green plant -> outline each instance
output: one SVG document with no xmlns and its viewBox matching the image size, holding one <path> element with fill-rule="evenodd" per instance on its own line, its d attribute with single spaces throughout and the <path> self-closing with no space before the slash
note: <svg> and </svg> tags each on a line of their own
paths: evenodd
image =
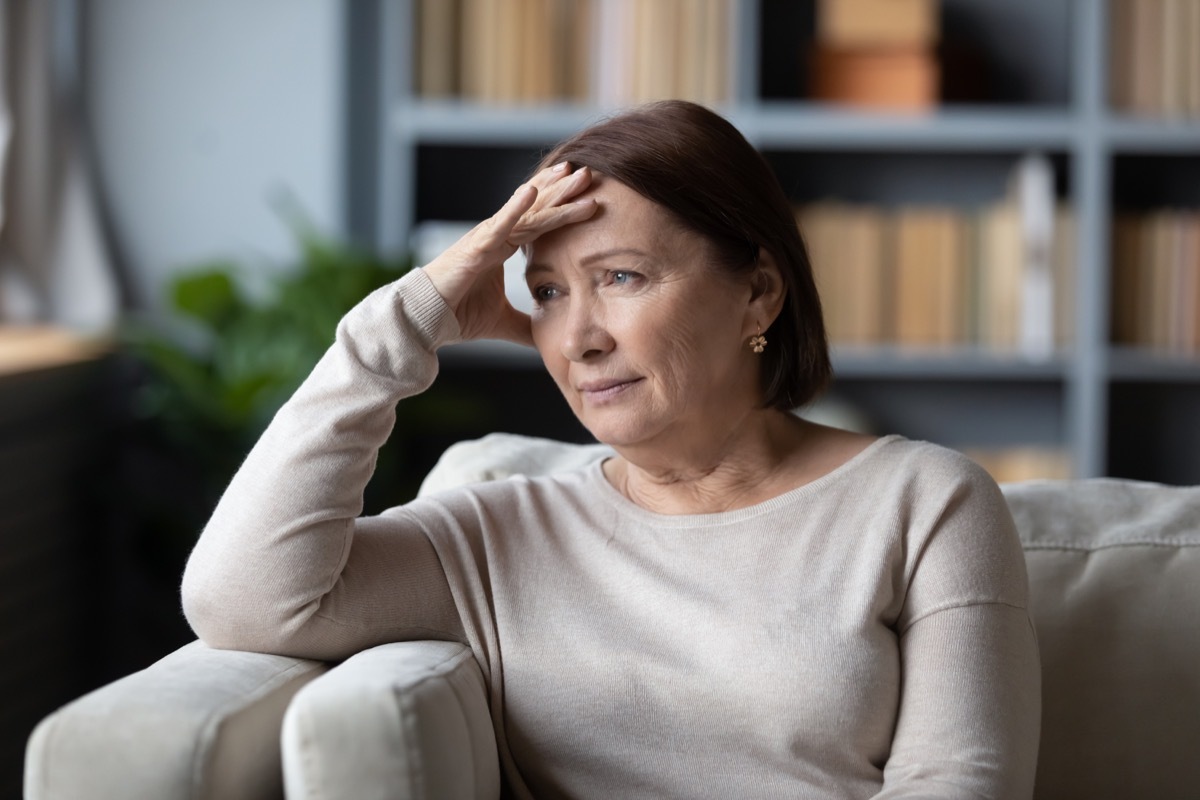
<svg viewBox="0 0 1200 800">
<path fill-rule="evenodd" d="M 299 261 L 292 268 L 272 273 L 263 292 L 247 292 L 251 271 L 233 262 L 215 262 L 184 272 L 170 285 L 170 306 L 187 327 L 172 334 L 141 327 L 129 330 L 128 349 L 145 373 L 134 393 L 135 417 L 149 429 L 147 438 L 156 461 L 184 474 L 176 482 L 186 484 L 187 503 L 172 500 L 169 492 L 145 495 L 142 526 L 180 528 L 188 545 L 235 469 L 282 403 L 293 393 L 332 342 L 338 320 L 366 294 L 402 276 L 411 265 L 405 260 L 388 260 L 302 232 Z M 402 471 L 396 449 L 403 448 L 410 433 L 446 432 L 485 413 L 477 401 L 443 392 L 407 399 L 395 433 L 380 455 L 367 500 L 369 507 L 381 508 L 409 499 L 415 490 L 420 475 Z"/>
</svg>

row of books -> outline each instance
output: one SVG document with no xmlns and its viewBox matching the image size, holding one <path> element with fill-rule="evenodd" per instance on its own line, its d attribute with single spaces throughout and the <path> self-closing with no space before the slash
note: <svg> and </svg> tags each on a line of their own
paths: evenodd
<svg viewBox="0 0 1200 800">
<path fill-rule="evenodd" d="M 1000 203 L 978 210 L 926 207 L 884 208 L 822 201 L 797 208 L 798 222 L 808 245 L 822 299 L 831 341 L 839 345 L 862 346 L 896 345 L 919 348 L 973 346 L 1045 359 L 1070 342 L 1073 323 L 1074 225 L 1072 210 L 1059 204 L 1053 212 L 1053 233 L 1046 259 L 1033 252 L 1019 209 L 1011 202 Z"/>
<path fill-rule="evenodd" d="M 1200 117 L 1200 0 L 1110 0 L 1110 88 L 1112 105 L 1119 110 L 1141 115 L 1176 117 Z"/>
<path fill-rule="evenodd" d="M 725 103 L 731 95 L 735 0 L 417 0 L 415 36 L 415 93 L 426 98 L 462 98 L 478 102 L 515 104 L 562 101 L 611 105 L 624 105 L 665 98 L 684 98 L 711 105 Z"/>
<path fill-rule="evenodd" d="M 1112 340 L 1117 344 L 1150 348 L 1184 356 L 1200 356 L 1200 212 L 1163 209 L 1139 214 L 1119 213 L 1113 222 L 1112 277 Z"/>
</svg>

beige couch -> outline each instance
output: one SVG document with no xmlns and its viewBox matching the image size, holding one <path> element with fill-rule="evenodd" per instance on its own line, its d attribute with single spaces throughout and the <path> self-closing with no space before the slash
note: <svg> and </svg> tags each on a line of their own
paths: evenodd
<svg viewBox="0 0 1200 800">
<path fill-rule="evenodd" d="M 27 800 L 215 798 L 319 798 L 497 798 L 500 790 L 497 760 L 480 670 L 466 648 L 442 641 L 382 645 L 336 665 L 268 655 L 213 650 L 194 642 L 148 668 L 79 699 L 42 721 L 29 740 L 25 783 Z M 1200 490 L 1116 480 L 1012 483 L 1003 487 L 1024 541 L 1044 671 L 1044 718 L 1037 784 L 1038 798 L 1154 798 L 1200 798 Z M 596 458 L 605 450 L 496 434 L 451 448 L 426 481 L 423 492 L 470 481 L 559 470 Z"/>
</svg>

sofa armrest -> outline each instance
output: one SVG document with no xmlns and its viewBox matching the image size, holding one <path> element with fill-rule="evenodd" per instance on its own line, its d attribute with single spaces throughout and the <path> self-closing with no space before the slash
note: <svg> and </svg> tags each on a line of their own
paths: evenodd
<svg viewBox="0 0 1200 800">
<path fill-rule="evenodd" d="M 194 641 L 146 668 L 75 700 L 44 719 L 31 734 L 26 754 L 25 795 L 28 800 L 73 800 L 77 798 L 136 800 L 282 798 L 279 740 L 280 725 L 288 702 L 301 687 L 328 668 L 320 662 L 246 652 L 216 650 Z"/>
<path fill-rule="evenodd" d="M 483 675 L 471 651 L 461 644 L 437 641 L 417 641 L 382 645 L 357 654 L 300 690 L 287 711 L 283 729 L 283 765 L 288 798 L 483 798 L 494 800 L 501 794 L 497 751 Z"/>
</svg>

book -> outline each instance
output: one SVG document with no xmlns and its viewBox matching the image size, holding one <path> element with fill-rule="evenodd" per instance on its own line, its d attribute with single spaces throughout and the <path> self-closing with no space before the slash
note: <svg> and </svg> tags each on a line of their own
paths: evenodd
<svg viewBox="0 0 1200 800">
<path fill-rule="evenodd" d="M 1196 215 L 1184 212 L 1179 212 L 1174 215 L 1170 240 L 1170 320 L 1168 334 L 1168 350 L 1181 355 L 1196 355 L 1195 334 L 1198 320 L 1195 313 L 1200 281 L 1200 231 L 1193 223 Z"/>
<path fill-rule="evenodd" d="M 1150 115 L 1159 113 L 1162 93 L 1162 75 L 1163 67 L 1161 59 L 1163 26 L 1162 22 L 1163 0 L 1133 0 L 1129 30 L 1131 39 L 1130 93 L 1128 110 L 1139 114 Z"/>
<path fill-rule="evenodd" d="M 940 69 L 933 51 L 922 48 L 899 48 L 883 49 L 849 48 L 818 43 L 812 53 L 810 92 L 814 100 L 896 111 L 928 111 L 937 105 L 940 89 Z"/>
<path fill-rule="evenodd" d="M 721 104 L 731 98 L 733 82 L 731 72 L 734 61 L 731 55 L 734 51 L 733 35 L 736 27 L 733 15 L 736 6 L 733 0 L 699 0 L 698 16 L 700 20 L 694 52 L 700 62 L 699 79 L 691 90 L 691 95 L 696 101 L 712 106 Z"/>
<path fill-rule="evenodd" d="M 461 90 L 460 78 L 458 73 L 460 36 L 459 32 L 461 5 L 460 0 L 419 0 L 415 10 L 416 17 L 415 64 L 416 92 L 425 97 L 450 97 L 458 95 Z"/>
<path fill-rule="evenodd" d="M 1200 0 L 1109 0 L 1109 79 L 1110 101 L 1115 109 L 1140 115 L 1180 118 L 1200 116 L 1200 11 Z"/>
<path fill-rule="evenodd" d="M 1191 0 L 1157 0 L 1161 3 L 1160 20 L 1161 32 L 1160 45 L 1158 51 L 1159 95 L 1155 104 L 1158 112 L 1165 116 L 1176 117 L 1184 114 L 1186 102 L 1185 76 L 1183 68 L 1184 50 L 1189 44 L 1181 36 L 1187 31 L 1184 24 L 1185 4 Z"/>
<path fill-rule="evenodd" d="M 1185 56 L 1183 68 L 1188 80 L 1186 88 L 1187 100 L 1187 114 L 1192 117 L 1200 117 L 1200 0 L 1189 0 L 1186 7 L 1187 11 L 1183 34 L 1186 45 L 1184 49 Z"/>
<path fill-rule="evenodd" d="M 1183 317 L 1183 340 L 1190 355 L 1200 357 L 1200 212 L 1193 212 L 1185 217 L 1183 223 L 1186 227 L 1186 238 L 1183 254 L 1182 286 L 1180 292 L 1183 302 L 1181 313 Z"/>
<path fill-rule="evenodd" d="M 1076 318 L 1075 303 L 1075 290 L 1078 231 L 1073 210 L 1064 203 L 1056 206 L 1053 247 L 1054 297 L 1054 311 L 1055 343 L 1060 350 L 1068 348 L 1074 343 Z"/>
<path fill-rule="evenodd" d="M 501 53 L 501 33 L 499 25 L 499 0 L 461 0 L 462 26 L 460 54 L 461 58 L 461 93 L 464 98 L 480 101 L 493 101 L 499 96 L 499 77 Z"/>
<path fill-rule="evenodd" d="M 960 214 L 950 209 L 910 207 L 898 210 L 895 223 L 894 314 L 896 343 L 905 346 L 938 347 L 954 345 L 963 342 L 965 329 L 964 282 L 967 259 L 966 240 Z"/>
<path fill-rule="evenodd" d="M 1133 214 L 1121 213 L 1114 216 L 1111 223 L 1110 298 L 1110 324 L 1111 338 L 1114 343 L 1129 345 L 1137 342 L 1137 310 L 1136 289 L 1134 268 L 1136 264 L 1139 247 L 1138 241 L 1139 229 L 1138 222 Z"/>
<path fill-rule="evenodd" d="M 1109 80 L 1110 104 L 1117 109 L 1128 109 L 1132 104 L 1132 76 L 1133 66 L 1132 37 L 1131 32 L 1134 0 L 1110 0 L 1109 9 Z"/>
<path fill-rule="evenodd" d="M 818 0 L 816 7 L 816 33 L 820 43 L 842 47 L 926 49 L 934 47 L 940 39 L 939 3 L 935 0 Z"/>
<path fill-rule="evenodd" d="M 1165 208 L 1150 213 L 1145 222 L 1146 230 L 1141 240 L 1143 247 L 1142 262 L 1138 267 L 1144 287 L 1140 293 L 1141 305 L 1139 316 L 1139 342 L 1154 349 L 1167 349 L 1169 344 L 1172 243 L 1173 214 Z"/>
<path fill-rule="evenodd" d="M 548 102 L 564 96 L 565 91 L 560 82 L 566 70 L 559 58 L 561 48 L 555 35 L 560 4 L 555 0 L 519 0 L 520 14 L 518 20 L 521 27 L 516 39 L 518 46 L 514 55 L 518 63 L 514 94 L 511 100 L 515 102 Z"/>
<path fill-rule="evenodd" d="M 1155 209 L 1147 212 L 1121 213 L 1113 222 L 1112 303 L 1112 341 L 1117 344 L 1149 349 L 1189 357 L 1200 356 L 1200 212 L 1166 209 Z"/>
<path fill-rule="evenodd" d="M 561 61 L 564 71 L 562 85 L 565 99 L 581 103 L 589 101 L 592 82 L 592 69 L 596 44 L 596 12 L 593 7 L 609 0 L 559 0 L 560 12 L 557 19 L 558 30 L 555 35 L 561 43 L 562 52 Z"/>
<path fill-rule="evenodd" d="M 1019 210 L 1013 202 L 999 202 L 980 211 L 977 257 L 977 277 L 979 285 L 978 331 L 980 345 L 999 351 L 1012 351 L 1017 348 L 1022 286 L 1023 260 L 1021 241 L 1021 222 Z"/>
<path fill-rule="evenodd" d="M 839 267 L 841 256 L 839 244 L 841 212 L 838 203 L 822 202 L 799 207 L 795 211 L 798 225 L 805 243 L 818 293 L 821 300 L 828 338 L 836 344 L 850 339 L 848 315 L 845 307 L 849 290 L 843 279 L 845 274 Z"/>
<path fill-rule="evenodd" d="M 837 345 L 862 346 L 878 345 L 891 340 L 890 287 L 887 263 L 890 224 L 885 212 L 875 207 L 826 201 L 797 208 L 797 218 L 804 236 L 823 308 L 829 339 Z"/>
<path fill-rule="evenodd" d="M 862 205 L 846 207 L 843 228 L 845 235 L 846 253 L 843 269 L 847 295 L 843 313 L 846 319 L 845 343 L 857 345 L 872 345 L 889 340 L 892 323 L 887 301 L 892 295 L 891 274 L 887 267 L 887 253 L 891 243 L 891 230 L 889 222 L 880 209 Z"/>
</svg>

